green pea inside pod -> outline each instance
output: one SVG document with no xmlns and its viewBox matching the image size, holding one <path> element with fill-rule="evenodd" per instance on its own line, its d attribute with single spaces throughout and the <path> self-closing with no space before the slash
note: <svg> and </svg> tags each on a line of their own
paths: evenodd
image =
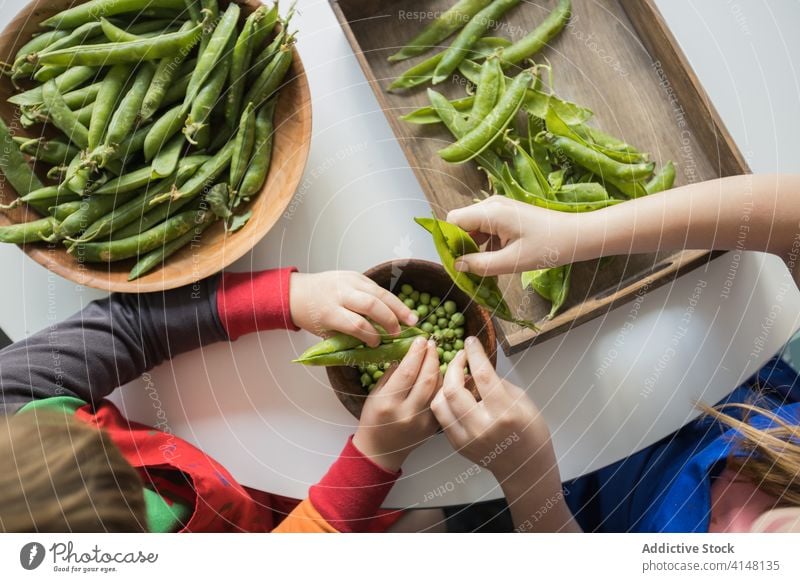
<svg viewBox="0 0 800 582">
<path fill-rule="evenodd" d="M 470 235 L 458 226 L 432 218 L 415 218 L 415 221 L 433 236 L 434 244 L 444 267 L 446 271 L 458 288 L 465 292 L 471 299 L 501 319 L 538 331 L 534 323 L 519 319 L 514 317 L 500 290 L 497 277 L 482 277 L 469 273 L 460 272 L 455 269 L 455 260 L 464 255 L 479 252 L 479 248 Z"/>
<path fill-rule="evenodd" d="M 521 274 L 521 280 L 523 288 L 531 287 L 535 292 L 543 298 L 551 302 L 552 306 L 547 319 L 552 319 L 558 312 L 564 304 L 568 295 L 571 281 L 572 264 L 559 267 L 526 272 Z"/>
</svg>

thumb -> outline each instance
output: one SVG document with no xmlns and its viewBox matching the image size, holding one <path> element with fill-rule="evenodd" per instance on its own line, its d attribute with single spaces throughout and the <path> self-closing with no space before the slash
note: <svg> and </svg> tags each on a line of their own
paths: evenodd
<svg viewBox="0 0 800 582">
<path fill-rule="evenodd" d="M 517 269 L 517 261 L 514 257 L 513 244 L 497 251 L 474 253 L 463 255 L 456 260 L 455 267 L 457 271 L 472 273 L 483 277 L 514 273 Z"/>
</svg>

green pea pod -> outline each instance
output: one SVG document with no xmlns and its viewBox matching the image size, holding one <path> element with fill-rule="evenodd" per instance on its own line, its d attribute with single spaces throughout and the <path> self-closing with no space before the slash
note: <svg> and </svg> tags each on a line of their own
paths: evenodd
<svg viewBox="0 0 800 582">
<path fill-rule="evenodd" d="M 116 205 L 123 204 L 132 198 L 136 193 L 125 193 L 114 196 L 102 196 L 98 197 L 90 196 L 84 199 L 84 202 L 80 209 L 56 226 L 53 237 L 57 239 L 62 239 L 70 237 L 84 230 L 87 226 L 113 210 Z"/>
<path fill-rule="evenodd" d="M 155 176 L 161 177 L 165 177 L 173 173 L 178 166 L 182 154 L 186 145 L 186 141 L 182 135 L 174 135 L 164 148 L 162 148 L 153 160 L 152 171 Z"/>
<path fill-rule="evenodd" d="M 493 0 L 460 0 L 456 4 L 436 18 L 427 26 L 404 47 L 399 51 L 387 58 L 389 62 L 398 62 L 424 53 L 437 45 L 465 26 L 473 17 L 487 6 Z"/>
<path fill-rule="evenodd" d="M 154 178 L 152 167 L 146 166 L 139 169 L 114 179 L 91 192 L 96 195 L 110 195 L 137 190 L 149 184 Z"/>
<path fill-rule="evenodd" d="M 187 30 L 181 30 L 149 38 L 141 38 L 135 41 L 103 43 L 75 47 L 48 52 L 40 55 L 39 60 L 40 64 L 65 65 L 104 66 L 125 63 L 137 63 L 150 60 L 156 60 L 183 52 L 187 52 L 199 41 L 203 26 L 199 24 Z"/>
<path fill-rule="evenodd" d="M 283 84 L 292 62 L 293 52 L 294 38 L 290 37 L 284 45 L 283 44 L 275 57 L 258 77 L 246 95 L 244 101 L 246 103 L 250 102 L 259 107 L 273 96 Z"/>
<path fill-rule="evenodd" d="M 37 55 L 37 61 L 44 54 L 51 52 L 75 47 L 84 45 L 89 39 L 102 31 L 100 22 L 87 22 L 77 27 L 66 36 L 52 43 L 44 50 Z M 64 65 L 69 65 L 69 63 L 64 63 Z"/>
<path fill-rule="evenodd" d="M 128 42 L 142 39 L 142 37 L 136 34 L 134 34 L 116 26 L 105 18 L 100 17 L 100 25 L 103 33 L 110 42 Z"/>
<path fill-rule="evenodd" d="M 13 140 L 18 143 L 21 152 L 31 156 L 35 159 L 53 165 L 59 165 L 65 163 L 79 153 L 79 149 L 70 144 L 56 140 L 46 140 L 43 138 L 29 139 L 23 137 L 21 142 L 17 142 L 17 137 Z"/>
<path fill-rule="evenodd" d="M 456 259 L 464 255 L 479 252 L 479 248 L 468 234 L 456 225 L 430 218 L 415 218 L 415 221 L 432 234 L 434 243 L 445 270 L 457 286 L 475 301 L 501 319 L 536 330 L 535 324 L 514 317 L 504 299 L 496 277 L 486 277 L 482 278 L 472 274 L 458 271 L 454 268 Z"/>
<path fill-rule="evenodd" d="M 228 76 L 231 60 L 231 56 L 228 51 L 219 61 L 211 75 L 198 93 L 190 108 L 190 113 L 186 120 L 183 132 L 189 142 L 201 148 L 207 147 L 210 140 L 210 119 L 213 108 L 218 104 Z"/>
<path fill-rule="evenodd" d="M 200 53 L 199 57 L 187 90 L 183 106 L 185 111 L 189 111 L 199 92 L 215 69 L 217 64 L 222 58 L 236 30 L 240 9 L 236 2 L 231 2 L 225 12 L 219 20 L 211 35 L 208 39 L 207 44 Z"/>
<path fill-rule="evenodd" d="M 480 123 L 455 143 L 439 151 L 439 155 L 446 161 L 453 163 L 463 163 L 474 158 L 491 146 L 494 141 L 500 137 L 505 130 L 511 123 L 522 105 L 526 90 L 531 84 L 534 78 L 530 71 L 525 71 L 516 77 L 488 116 L 483 119 Z"/>
<path fill-rule="evenodd" d="M 112 16 L 129 12 L 138 12 L 145 7 L 150 8 L 168 9 L 179 11 L 184 9 L 184 0 L 150 0 L 146 2 L 139 0 L 92 0 L 60 12 L 40 23 L 42 26 L 59 29 L 70 29 L 75 28 L 85 23 L 94 21 L 104 16 Z"/>
<path fill-rule="evenodd" d="M 251 156 L 234 201 L 235 207 L 240 200 L 247 200 L 259 193 L 267 178 L 271 164 L 274 136 L 274 123 L 273 119 L 277 101 L 273 99 L 257 111 L 255 122 L 255 138 L 252 157 Z"/>
<path fill-rule="evenodd" d="M 233 142 L 228 142 L 224 147 L 215 154 L 212 158 L 205 162 L 189 180 L 174 192 L 166 193 L 154 199 L 150 205 L 158 204 L 166 200 L 170 199 L 174 202 L 185 199 L 190 199 L 198 195 L 203 189 L 209 185 L 221 174 L 229 167 L 234 145 Z"/>
<path fill-rule="evenodd" d="M 244 175 L 252 155 L 255 141 L 255 111 L 252 103 L 248 103 L 241 116 L 239 123 L 239 127 L 235 138 L 230 170 L 230 179 L 229 183 L 232 190 L 237 191 L 240 183 Z"/>
<path fill-rule="evenodd" d="M 416 338 L 405 338 L 390 343 L 382 344 L 376 348 L 358 347 L 296 360 L 294 362 L 309 366 L 358 366 L 375 365 L 393 362 L 398 362 L 403 359 L 413 344 Z"/>
<path fill-rule="evenodd" d="M 672 189 L 674 185 L 676 177 L 676 170 L 674 164 L 670 161 L 658 172 L 655 175 L 646 186 L 647 194 L 649 195 Z"/>
<path fill-rule="evenodd" d="M 563 212 L 578 213 L 590 212 L 618 204 L 623 202 L 622 200 L 610 199 L 594 202 L 573 203 L 567 202 L 563 202 L 553 199 L 549 199 L 534 193 L 526 191 L 516 180 L 511 173 L 507 165 L 503 170 L 503 174 L 502 187 L 505 194 L 509 197 L 515 200 L 544 208 Z"/>
<path fill-rule="evenodd" d="M 580 123 L 574 123 L 566 119 L 562 112 L 556 111 L 559 116 L 563 120 L 569 125 L 574 132 L 586 141 L 610 151 L 632 154 L 641 154 L 638 149 L 627 143 L 596 128 Z"/>
<path fill-rule="evenodd" d="M 182 105 L 177 105 L 166 112 L 157 120 L 154 122 L 147 133 L 143 143 L 144 155 L 146 161 L 151 161 L 161 149 L 184 125 L 188 113 L 184 111 Z"/>
<path fill-rule="evenodd" d="M 103 81 L 95 102 L 96 106 L 92 110 L 92 114 L 89 124 L 88 145 L 89 149 L 93 150 L 102 143 L 109 122 L 123 92 L 124 87 L 132 72 L 132 66 L 126 63 L 112 66 Z"/>
<path fill-rule="evenodd" d="M 34 36 L 18 50 L 15 56 L 13 67 L 18 69 L 23 63 L 32 64 L 38 54 L 57 41 L 68 36 L 69 32 L 60 30 L 51 30 Z"/>
<path fill-rule="evenodd" d="M 521 280 L 523 289 L 530 287 L 543 298 L 551 302 L 551 310 L 547 318 L 552 319 L 558 312 L 564 304 L 569 292 L 571 282 L 572 264 L 554 268 L 525 272 L 521 274 Z"/>
<path fill-rule="evenodd" d="M 517 174 L 520 178 L 521 184 L 527 192 L 552 200 L 556 199 L 555 195 L 548 179 L 545 175 L 544 171 L 534 157 L 530 155 L 522 145 L 518 142 L 514 142 L 513 145 L 515 153 L 514 163 Z"/>
<path fill-rule="evenodd" d="M 195 223 L 196 211 L 188 211 L 177 215 L 139 235 L 120 240 L 92 243 L 78 243 L 73 245 L 68 249 L 69 253 L 83 261 L 108 263 L 118 261 L 145 254 L 167 243 L 180 237 L 191 230 Z"/>
<path fill-rule="evenodd" d="M 19 148 L 12 138 L 11 132 L 2 119 L 0 119 L 0 169 L 7 180 L 19 196 L 23 196 L 33 191 L 44 187 L 42 183 L 27 163 Z"/>
<path fill-rule="evenodd" d="M 307 360 L 320 356 L 329 355 L 334 353 L 353 349 L 365 345 L 363 341 L 357 338 L 344 334 L 336 334 L 310 347 L 293 362 L 298 363 L 302 363 Z M 392 343 L 396 340 L 412 338 L 419 336 L 429 337 L 429 334 L 416 327 L 407 327 L 403 326 L 400 334 L 393 336 L 388 335 L 382 327 L 374 325 L 381 337 L 381 344 L 387 344 Z"/>
<path fill-rule="evenodd" d="M 210 226 L 214 221 L 215 217 L 210 211 L 197 211 L 195 214 L 195 221 L 193 227 L 185 234 L 142 256 L 129 273 L 128 281 L 132 281 L 140 278 L 159 266 L 163 266 L 167 258 L 173 255 L 183 248 L 190 244 L 194 245 L 202 234 L 204 230 Z"/>
<path fill-rule="evenodd" d="M 432 81 L 434 85 L 446 80 L 456 70 L 463 59 L 467 57 L 469 51 L 472 47 L 490 28 L 500 20 L 505 13 L 519 4 L 521 0 L 496 0 L 476 14 L 466 25 L 448 48 L 444 52 L 441 60 L 436 67 Z"/>
<path fill-rule="evenodd" d="M 95 101 L 102 87 L 102 81 L 100 81 L 65 93 L 63 94 L 64 102 L 70 109 L 75 110 L 79 109 Z"/>
<path fill-rule="evenodd" d="M 52 235 L 55 221 L 52 217 L 47 217 L 42 219 L 26 223 L 15 224 L 10 226 L 0 227 L 0 243 L 19 244 L 23 244 L 35 242 L 39 242 Z"/>
<path fill-rule="evenodd" d="M 433 106 L 426 106 L 400 117 L 401 120 L 417 125 L 428 125 L 441 123 L 442 121 Z M 449 102 L 452 107 L 459 113 L 469 113 L 473 106 L 475 98 L 473 95 L 467 97 L 455 100 Z"/>
<path fill-rule="evenodd" d="M 234 45 L 229 78 L 229 86 L 225 96 L 224 115 L 226 125 L 232 130 L 240 119 L 240 111 L 246 78 L 253 52 L 253 39 L 258 23 L 268 15 L 267 7 L 262 5 L 248 16 Z"/>
<path fill-rule="evenodd" d="M 444 52 L 435 55 L 408 69 L 392 82 L 388 88 L 389 91 L 405 90 L 426 84 L 432 80 L 434 72 L 444 56 Z M 472 48 L 468 56 L 491 55 L 495 50 L 511 45 L 509 40 L 499 37 L 484 37 L 477 42 Z M 479 73 L 475 78 L 475 84 L 477 84 Z M 479 65 L 474 65 L 479 70 Z"/>
<path fill-rule="evenodd" d="M 108 147 L 114 147 L 123 141 L 130 133 L 136 125 L 142 102 L 152 80 L 155 70 L 155 64 L 148 62 L 144 62 L 140 66 L 130 87 L 126 92 L 109 122 L 104 144 Z"/>
<path fill-rule="evenodd" d="M 42 206 L 38 203 L 51 201 L 59 196 L 59 188 L 56 186 L 43 186 L 15 199 L 10 205 L 0 207 L 0 208 L 5 209 L 15 208 L 25 203 L 37 208 Z"/>
<path fill-rule="evenodd" d="M 623 164 L 614 160 L 603 154 L 568 138 L 562 137 L 546 132 L 537 137 L 537 141 L 547 144 L 552 150 L 557 151 L 564 155 L 582 167 L 597 175 L 601 180 L 606 181 L 619 189 L 622 193 L 631 198 L 636 198 L 647 194 L 645 187 L 640 181 L 647 180 L 653 175 L 654 163 L 640 164 Z"/>
<path fill-rule="evenodd" d="M 163 104 L 171 103 L 167 98 L 173 85 L 183 83 L 182 93 L 180 87 L 176 89 L 179 94 L 172 96 L 177 100 L 182 99 L 190 79 L 189 75 L 176 83 L 180 70 L 180 66 L 186 57 L 188 53 L 180 53 L 173 56 L 165 57 L 158 62 L 150 85 L 143 99 L 139 115 L 141 121 L 148 121 Z"/>
<path fill-rule="evenodd" d="M 538 53 L 563 30 L 571 16 L 571 0 L 559 0 L 559 3 L 546 19 L 529 34 L 516 42 L 512 46 L 502 50 L 500 56 L 505 66 L 516 65 Z"/>
<path fill-rule="evenodd" d="M 63 73 L 52 79 L 55 83 L 56 88 L 63 94 L 65 94 L 80 86 L 96 75 L 97 69 L 93 67 L 81 66 L 75 66 L 68 69 Z M 6 100 L 10 103 L 21 106 L 30 106 L 42 104 L 44 102 L 43 91 L 43 86 L 39 86 L 19 94 L 11 96 Z M 69 103 L 70 107 L 74 107 L 73 103 Z"/>
<path fill-rule="evenodd" d="M 484 118 L 488 116 L 500 98 L 503 87 L 503 73 L 500 62 L 497 58 L 489 58 L 483 63 L 481 74 L 474 97 L 474 102 L 467 121 L 467 132 L 478 126 Z"/>
<path fill-rule="evenodd" d="M 50 207 L 49 211 L 53 218 L 58 222 L 64 221 L 71 215 L 79 210 L 84 203 L 81 199 L 76 201 L 61 202 Z"/>
<path fill-rule="evenodd" d="M 85 149 L 88 145 L 88 129 L 78 121 L 73 111 L 69 109 L 65 103 L 63 98 L 54 80 L 51 80 L 43 85 L 43 93 L 44 103 L 48 111 L 48 114 L 52 124 L 62 131 L 70 141 L 80 148 Z"/>
<path fill-rule="evenodd" d="M 556 191 L 555 196 L 559 201 L 564 202 L 577 204 L 584 203 L 604 202 L 610 199 L 609 194 L 602 184 L 591 182 L 587 183 L 564 184 Z"/>
</svg>

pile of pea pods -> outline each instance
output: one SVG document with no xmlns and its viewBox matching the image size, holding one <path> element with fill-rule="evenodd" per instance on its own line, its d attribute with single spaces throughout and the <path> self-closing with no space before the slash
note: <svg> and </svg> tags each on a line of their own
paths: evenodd
<svg viewBox="0 0 800 582">
<path fill-rule="evenodd" d="M 106 263 L 134 258 L 138 259 L 128 278 L 134 280 L 161 266 L 168 257 L 199 238 L 208 226 L 221 219 L 230 233 L 243 228 L 252 214 L 241 207 L 260 192 L 269 173 L 274 131 L 273 118 L 280 89 L 291 66 L 296 34 L 288 32 L 293 9 L 281 18 L 277 2 L 271 7 L 261 6 L 246 16 L 234 1 L 222 12 L 216 0 L 92 0 L 60 12 L 40 23 L 43 30 L 20 48 L 13 63 L 5 71 L 20 90 L 8 100 L 19 108 L 19 124 L 43 137 L 13 136 L 7 125 L 0 120 L 0 138 L 4 151 L 12 153 L 0 160 L 0 168 L 20 196 L 8 208 L 27 204 L 46 218 L 0 229 L 0 242 L 22 244 L 43 241 L 64 243 L 76 260 Z"/>
<path fill-rule="evenodd" d="M 381 344 L 375 348 L 368 347 L 360 340 L 344 334 L 335 335 L 309 348 L 294 362 L 311 366 L 350 366 L 359 369 L 361 385 L 366 391 L 371 391 L 392 363 L 399 362 L 407 353 L 416 337 L 432 338 L 436 341 L 440 364 L 440 371 L 444 373 L 456 354 L 464 345 L 466 319 L 456 302 L 416 290 L 411 284 L 401 284 L 398 296 L 418 317 L 420 323 L 415 327 L 403 327 L 400 334 L 392 337 L 377 325 L 378 330 L 381 334 Z"/>
<path fill-rule="evenodd" d="M 412 124 L 443 124 L 457 141 L 439 151 L 441 158 L 456 165 L 472 161 L 489 177 L 489 191 L 544 208 L 565 212 L 589 212 L 672 188 L 677 173 L 671 161 L 657 171 L 648 154 L 587 124 L 593 113 L 589 109 L 557 97 L 552 90 L 553 77 L 552 67 L 533 64 L 512 77 L 506 76 L 557 37 L 571 18 L 571 0 L 560 0 L 548 17 L 528 35 L 514 43 L 504 38 L 483 36 L 498 20 L 520 2 L 512 0 L 461 0 L 427 27 L 402 50 L 388 58 L 394 62 L 420 55 L 460 30 L 450 47 L 408 70 L 392 83 L 389 90 L 396 91 L 442 82 L 456 72 L 468 81 L 468 95 L 453 101 L 429 87 L 428 96 L 431 104 L 401 117 Z M 522 273 L 522 288 L 531 288 L 552 305 L 548 318 L 554 317 L 567 301 L 573 265 Z M 461 254 L 478 251 L 477 245 L 463 243 L 468 234 L 443 222 L 437 232 L 429 227 L 445 267 Z M 477 299 L 481 286 L 495 285 L 494 281 L 465 276 L 454 271 L 450 273 L 457 285 Z M 503 301 L 497 306 L 484 302 L 500 318 L 531 326 L 512 317 Z M 548 73 L 548 87 L 544 87 L 543 73 Z"/>
</svg>

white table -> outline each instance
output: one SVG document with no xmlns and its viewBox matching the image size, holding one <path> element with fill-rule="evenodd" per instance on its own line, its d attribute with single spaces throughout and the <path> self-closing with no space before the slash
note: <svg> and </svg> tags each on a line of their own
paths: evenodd
<svg viewBox="0 0 800 582">
<path fill-rule="evenodd" d="M 780 261 L 757 254 L 725 257 L 607 315 L 509 359 L 500 356 L 499 371 L 523 386 L 542 409 L 552 430 L 564 478 L 571 478 L 611 463 L 669 434 L 694 416 L 692 401 L 715 402 L 756 370 L 800 328 L 800 296 Z M 299 47 L 309 74 L 314 101 L 314 140 L 305 179 L 295 197 L 294 208 L 235 270 L 294 265 L 303 270 L 364 269 L 387 259 L 410 256 L 435 259 L 433 246 L 411 219 L 430 210 L 325 0 L 301 0 L 297 22 L 302 32 Z M 119 392 L 116 397 L 130 418 L 154 425 L 160 412 L 172 430 L 222 461 L 243 484 L 298 498 L 324 473 L 354 429 L 354 422 L 328 387 L 323 372 L 289 364 L 291 358 L 316 340 L 309 333 L 265 333 L 179 357 Z M 756 172 L 800 171 L 800 82 L 795 68 L 800 42 L 790 27 L 800 19 L 800 4 L 790 1 L 658 1 L 697 72 Z M 13 247 L 0 247 L 0 264 L 5 277 L 0 289 L 0 326 L 15 341 L 79 309 L 102 294 L 76 286 L 44 270 Z M 486 472 L 467 478 L 459 475 L 470 466 L 439 436 L 414 453 L 388 502 L 388 506 L 447 505 L 500 497 L 500 490 Z M 6 22 L 23 2 L 8 1 L 0 21 Z M 731 271 L 736 271 L 729 296 L 723 293 Z M 702 285 L 696 305 L 691 297 Z"/>
</svg>

